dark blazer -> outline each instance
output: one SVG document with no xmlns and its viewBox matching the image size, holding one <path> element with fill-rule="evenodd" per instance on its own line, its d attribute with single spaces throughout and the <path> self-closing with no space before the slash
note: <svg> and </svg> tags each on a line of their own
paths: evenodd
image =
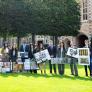
<svg viewBox="0 0 92 92">
<path fill-rule="evenodd" d="M 31 47 L 28 54 L 28 55 L 30 59 L 33 59 L 34 55 L 33 54 L 33 50 L 32 52 Z"/>
<path fill-rule="evenodd" d="M 57 46 L 53 46 L 53 57 L 56 57 L 57 53 Z"/>
<path fill-rule="evenodd" d="M 15 60 L 15 62 L 18 56 L 18 52 L 17 48 L 13 49 L 14 48 L 10 49 L 9 54 L 11 60 Z M 15 50 L 15 55 L 13 55 L 13 51 Z"/>
<path fill-rule="evenodd" d="M 39 52 L 38 48 L 34 48 L 33 53 L 33 54 Z"/>
<path fill-rule="evenodd" d="M 29 58 L 29 52 L 30 48 L 29 45 L 26 44 L 25 49 L 23 47 L 23 43 L 20 47 L 20 52 L 27 52 L 28 53 L 28 57 L 27 58 Z M 22 55 L 21 58 L 24 59 L 25 59 L 25 57 L 26 56 Z M 23 60 L 21 61 L 24 62 Z"/>
<path fill-rule="evenodd" d="M 57 48 L 57 57 L 59 57 L 60 59 L 61 55 L 61 48 Z M 65 47 L 62 52 L 62 57 L 63 59 L 66 55 L 65 54 L 66 52 Z"/>
<path fill-rule="evenodd" d="M 48 47 L 48 51 L 50 55 L 53 55 L 53 47 L 49 46 Z"/>
<path fill-rule="evenodd" d="M 26 44 L 25 48 L 25 52 L 29 52 L 29 45 Z M 20 47 L 20 52 L 24 52 L 24 49 L 22 44 Z"/>
</svg>

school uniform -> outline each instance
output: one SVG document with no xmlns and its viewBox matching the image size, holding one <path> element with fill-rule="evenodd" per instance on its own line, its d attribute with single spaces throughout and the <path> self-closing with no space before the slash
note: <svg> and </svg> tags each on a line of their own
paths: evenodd
<svg viewBox="0 0 92 92">
<path fill-rule="evenodd" d="M 56 58 L 57 51 L 57 47 L 55 46 L 48 46 L 48 51 L 49 53 L 52 58 Z M 56 73 L 56 64 L 51 65 L 53 64 L 51 64 L 51 60 L 49 60 L 49 66 L 51 75 L 52 74 L 52 70 L 53 68 L 55 75 Z"/>
<path fill-rule="evenodd" d="M 11 63 L 12 61 L 12 70 L 14 70 L 14 66 L 17 62 L 18 52 L 17 48 L 14 49 L 13 47 L 12 50 L 11 48 L 9 52 Z"/>
<path fill-rule="evenodd" d="M 30 60 L 34 59 L 34 53 L 38 52 L 36 50 L 36 49 L 33 50 L 30 46 L 29 55 Z M 32 72 L 36 74 L 37 74 L 37 69 L 33 70 L 30 70 L 31 74 Z M 33 61 L 32 60 L 32 62 L 33 62 Z M 35 62 L 35 61 L 34 60 L 34 62 Z"/>
<path fill-rule="evenodd" d="M 23 52 L 28 54 L 29 53 L 29 45 L 27 44 L 22 44 L 20 47 L 20 52 Z M 22 69 L 21 71 L 23 71 L 24 67 L 25 58 L 26 59 L 30 58 L 29 57 L 27 54 L 27 57 L 25 57 L 25 54 L 22 54 L 21 59 L 23 63 L 22 67 L 21 65 Z"/>
<path fill-rule="evenodd" d="M 64 48 L 58 48 L 57 51 L 57 58 L 62 58 L 62 60 L 64 60 L 66 51 L 65 50 Z M 60 75 L 63 75 L 65 71 L 65 64 L 58 64 L 58 71 Z"/>
<path fill-rule="evenodd" d="M 85 73 L 86 76 L 88 76 L 88 69 L 90 72 L 90 65 L 84 65 Z M 90 50 L 90 47 L 89 46 L 85 46 L 85 48 L 89 48 Z"/>
<path fill-rule="evenodd" d="M 77 65 L 78 59 L 77 59 L 73 57 L 71 57 L 70 62 L 71 75 L 79 76 L 78 75 L 78 70 Z M 75 46 L 74 48 L 76 48 Z"/>
<path fill-rule="evenodd" d="M 30 48 L 29 50 L 29 45 L 27 44 L 22 44 L 20 47 L 20 52 L 29 53 L 29 52 Z M 25 62 L 25 59 L 28 59 L 30 57 L 26 57 L 23 55 L 21 56 L 22 62 Z"/>
</svg>

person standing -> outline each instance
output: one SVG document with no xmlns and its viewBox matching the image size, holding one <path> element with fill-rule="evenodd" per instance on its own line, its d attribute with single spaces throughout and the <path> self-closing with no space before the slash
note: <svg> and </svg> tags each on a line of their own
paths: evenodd
<svg viewBox="0 0 92 92">
<path fill-rule="evenodd" d="M 58 47 L 57 50 L 57 58 L 61 58 L 63 60 L 61 62 L 64 60 L 66 51 L 65 49 L 64 42 L 60 42 Z M 65 71 L 65 64 L 58 64 L 58 71 L 60 75 L 63 75 Z"/>
<path fill-rule="evenodd" d="M 78 76 L 78 72 L 77 65 L 78 59 L 73 57 L 71 57 L 70 66 L 71 71 L 71 75 L 73 75 Z M 71 47 L 75 49 L 77 49 L 76 45 L 72 43 Z"/>
<path fill-rule="evenodd" d="M 16 63 L 17 64 L 18 51 L 18 50 L 15 43 L 14 43 L 12 47 L 9 52 L 10 52 L 10 59 L 12 63 L 12 71 L 14 71 L 14 67 Z"/>
<path fill-rule="evenodd" d="M 57 52 L 57 46 L 54 45 L 53 48 L 53 58 L 56 58 Z M 56 68 L 56 64 L 53 64 L 54 72 L 56 75 L 57 73 Z"/>
<path fill-rule="evenodd" d="M 11 66 L 10 62 L 9 51 L 9 47 L 7 42 L 5 42 L 3 48 L 1 50 L 2 57 L 3 67 L 2 65 L 3 69 L 2 67 L 2 72 L 6 72 L 7 73 L 11 72 L 11 68 L 10 64 Z"/>
<path fill-rule="evenodd" d="M 23 63 L 23 67 L 24 69 L 24 65 L 25 59 L 26 59 L 30 58 L 28 57 L 29 49 L 29 45 L 27 44 L 25 39 L 23 39 L 23 43 L 20 47 L 20 52 L 24 53 L 21 55 L 21 59 Z"/>
<path fill-rule="evenodd" d="M 48 47 L 48 51 L 51 57 L 52 58 L 56 58 L 57 51 L 57 47 L 55 45 L 53 46 L 54 45 L 49 45 Z M 49 60 L 49 62 L 50 74 L 52 74 L 52 70 L 54 69 L 54 73 L 56 74 L 57 73 L 56 70 L 56 64 L 51 64 L 51 60 Z"/>
<path fill-rule="evenodd" d="M 36 44 L 34 45 L 33 54 L 34 54 L 38 52 L 38 45 Z"/>
<path fill-rule="evenodd" d="M 90 72 L 90 66 L 88 65 L 84 65 L 85 73 L 86 76 L 88 76 L 88 69 Z M 90 40 L 85 40 L 85 48 L 89 48 L 90 50 L 89 41 Z"/>
<path fill-rule="evenodd" d="M 8 44 L 9 43 L 5 42 L 3 47 L 1 51 L 2 57 L 2 61 L 5 62 L 9 62 L 10 60 L 9 53 L 9 49 Z"/>
<path fill-rule="evenodd" d="M 51 57 L 53 57 L 53 47 L 49 45 L 47 49 L 48 49 L 48 51 Z M 52 67 L 51 60 L 49 60 L 49 62 L 50 74 L 52 74 Z"/>
<path fill-rule="evenodd" d="M 46 63 L 44 62 L 42 62 L 38 64 L 39 67 L 41 71 L 41 74 L 43 74 L 43 71 L 45 75 L 46 73 Z M 39 43 L 38 46 L 38 52 L 42 51 L 43 49 L 44 51 L 44 47 L 42 43 Z"/>
<path fill-rule="evenodd" d="M 34 57 L 34 55 L 32 54 L 36 53 L 36 48 L 34 47 L 33 49 L 33 44 L 30 44 L 29 57 L 31 61 L 31 63 L 36 64 L 34 65 L 37 66 L 35 61 L 33 61 Z M 31 68 L 30 72 L 32 73 L 33 72 L 36 74 L 37 74 L 37 69 L 33 69 L 33 70 Z M 34 52 L 34 50 L 35 50 L 35 51 Z M 33 67 L 34 67 L 34 66 L 33 65 Z M 36 67 L 35 67 L 35 68 L 36 68 Z"/>
</svg>

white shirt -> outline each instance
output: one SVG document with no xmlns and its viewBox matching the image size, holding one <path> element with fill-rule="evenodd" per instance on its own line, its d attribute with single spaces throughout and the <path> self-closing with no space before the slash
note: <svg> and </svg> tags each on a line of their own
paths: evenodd
<svg viewBox="0 0 92 92">
<path fill-rule="evenodd" d="M 23 47 L 25 53 L 25 50 L 26 44 L 23 44 Z"/>
<path fill-rule="evenodd" d="M 13 50 L 13 56 L 15 56 L 15 50 Z"/>
<path fill-rule="evenodd" d="M 9 53 L 9 49 L 7 47 L 4 51 L 4 53 Z"/>
<path fill-rule="evenodd" d="M 61 59 L 62 57 L 63 47 L 62 49 L 61 47 Z"/>
</svg>

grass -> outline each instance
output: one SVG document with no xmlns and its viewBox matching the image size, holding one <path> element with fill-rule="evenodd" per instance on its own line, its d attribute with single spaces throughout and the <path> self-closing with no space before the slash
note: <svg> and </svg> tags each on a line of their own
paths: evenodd
<svg viewBox="0 0 92 92">
<path fill-rule="evenodd" d="M 57 75 L 53 74 L 51 74 L 53 75 L 49 74 L 49 69 L 47 69 L 47 75 L 41 75 L 39 70 L 38 73 L 38 74 L 22 73 L 16 73 L 8 74 L 10 73 L 6 74 L 0 74 L 0 92 L 92 92 L 92 78 L 88 77 L 85 77 L 84 69 L 83 66 L 78 66 L 79 68 L 79 77 L 75 77 L 70 75 L 70 69 L 68 65 L 67 64 L 65 71 L 65 75 L 61 76 L 58 73 Z"/>
</svg>

